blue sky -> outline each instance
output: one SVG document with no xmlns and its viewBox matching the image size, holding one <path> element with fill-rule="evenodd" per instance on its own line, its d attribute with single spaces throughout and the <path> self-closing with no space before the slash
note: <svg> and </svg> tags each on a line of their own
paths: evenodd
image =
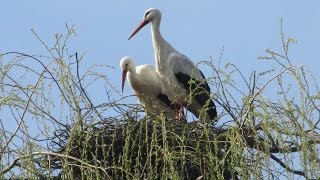
<svg viewBox="0 0 320 180">
<path fill-rule="evenodd" d="M 230 62 L 236 64 L 248 77 L 252 70 L 263 71 L 270 65 L 266 62 L 260 60 L 256 57 L 265 55 L 265 49 L 269 48 L 277 50 L 281 50 L 280 31 L 280 19 L 284 19 L 284 33 L 298 41 L 290 49 L 293 64 L 305 64 L 317 77 L 320 64 L 318 58 L 320 35 L 320 20 L 319 1 L 291 1 L 287 0 L 257 1 L 250 0 L 242 1 L 203 1 L 196 3 L 192 1 L 184 1 L 184 3 L 172 3 L 168 1 L 147 1 L 143 2 L 111 1 L 78 1 L 72 0 L 42 1 L 38 0 L 30 1 L 20 1 L 14 0 L 3 2 L 0 14 L 2 24 L 0 30 L 0 52 L 18 51 L 30 54 L 46 54 L 45 50 L 30 30 L 34 29 L 45 42 L 52 45 L 55 33 L 65 33 L 65 23 L 75 26 L 77 35 L 69 44 L 70 52 L 86 53 L 86 60 L 82 67 L 83 71 L 95 64 L 106 64 L 116 68 L 105 72 L 115 86 L 120 90 L 121 73 L 118 65 L 121 58 L 128 55 L 133 57 L 137 65 L 142 64 L 154 64 L 150 30 L 149 25 L 142 29 L 135 37 L 128 41 L 128 37 L 140 21 L 145 10 L 151 7 L 156 7 L 162 11 L 161 33 L 176 49 L 185 54 L 195 62 L 203 60 L 209 60 L 210 56 L 215 60 L 219 58 L 222 47 L 224 47 L 223 61 L 226 63 Z M 91 95 L 93 99 L 100 100 L 105 91 L 101 88 L 98 92 Z M 127 84 L 124 95 L 132 94 Z M 211 73 L 204 70 L 205 75 Z"/>
</svg>

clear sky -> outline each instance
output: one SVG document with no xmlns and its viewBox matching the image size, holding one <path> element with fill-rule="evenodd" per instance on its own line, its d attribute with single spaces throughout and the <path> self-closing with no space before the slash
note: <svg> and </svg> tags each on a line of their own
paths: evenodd
<svg viewBox="0 0 320 180">
<path fill-rule="evenodd" d="M 106 64 L 116 68 L 112 70 L 108 69 L 105 73 L 112 81 L 115 86 L 120 90 L 121 73 L 119 67 L 119 60 L 124 56 L 132 56 L 137 64 L 154 64 L 154 58 L 151 40 L 150 27 L 147 26 L 128 42 L 128 37 L 140 21 L 145 10 L 151 7 L 155 7 L 161 10 L 162 14 L 161 32 L 166 39 L 178 50 L 186 55 L 195 62 L 202 60 L 209 60 L 210 55 L 215 61 L 219 57 L 222 47 L 224 47 L 223 61 L 234 63 L 248 76 L 253 69 L 264 70 L 268 63 L 257 59 L 265 54 L 264 50 L 268 48 L 281 50 L 280 33 L 280 21 L 283 17 L 285 34 L 296 39 L 297 43 L 291 47 L 291 56 L 294 64 L 304 64 L 318 76 L 320 64 L 318 52 L 320 51 L 320 10 L 320 1 L 315 0 L 305 1 L 280 0 L 257 1 L 252 0 L 236 1 L 215 1 L 209 0 L 196 2 L 192 1 L 175 2 L 169 1 L 106 1 L 98 0 L 86 1 L 66 0 L 46 1 L 37 0 L 23 1 L 11 0 L 2 2 L 0 14 L 1 21 L 0 36 L 0 52 L 17 51 L 32 54 L 42 54 L 46 52 L 38 40 L 32 34 L 30 30 L 32 27 L 46 43 L 54 43 L 54 33 L 65 33 L 65 23 L 75 26 L 77 35 L 70 44 L 71 51 L 82 53 L 86 51 L 86 62 L 82 65 L 83 70 L 94 64 Z M 105 92 L 103 88 L 97 93 L 91 93 L 91 97 L 101 102 Z M 127 95 L 132 94 L 128 84 L 123 94 Z M 205 75 L 209 73 L 204 71 Z"/>
</svg>

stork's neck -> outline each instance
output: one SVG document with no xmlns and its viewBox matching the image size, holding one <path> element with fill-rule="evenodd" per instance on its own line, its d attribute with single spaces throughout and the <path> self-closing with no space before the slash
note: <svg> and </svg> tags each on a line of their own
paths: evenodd
<svg viewBox="0 0 320 180">
<path fill-rule="evenodd" d="M 136 68 L 137 67 L 133 66 L 129 68 L 131 69 L 128 70 L 128 72 L 130 76 L 134 76 L 135 77 L 137 73 Z"/>
<path fill-rule="evenodd" d="M 133 68 L 131 68 L 128 72 L 127 79 L 132 87 L 134 88 L 136 88 L 132 86 L 134 86 L 138 83 L 136 82 L 139 82 L 139 78 L 135 67 Z"/>
<path fill-rule="evenodd" d="M 164 65 L 167 64 L 166 62 L 170 53 L 174 51 L 174 49 L 162 36 L 160 32 L 160 21 L 156 21 L 152 23 L 151 27 L 152 27 L 151 29 L 153 44 L 155 56 L 155 63 L 156 69 L 161 71 L 162 68 L 165 68 Z"/>
</svg>

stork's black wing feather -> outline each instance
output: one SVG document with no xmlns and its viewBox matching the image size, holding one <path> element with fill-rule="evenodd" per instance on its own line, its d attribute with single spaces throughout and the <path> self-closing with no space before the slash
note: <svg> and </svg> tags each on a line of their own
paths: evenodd
<svg viewBox="0 0 320 180">
<path fill-rule="evenodd" d="M 164 94 L 160 94 L 157 96 L 160 101 L 164 102 L 167 106 L 172 108 L 171 102 L 168 97 L 168 96 Z"/>
<path fill-rule="evenodd" d="M 177 79 L 183 86 L 185 90 L 189 92 L 191 91 L 194 96 L 195 100 L 202 106 L 207 105 L 205 104 L 209 101 L 208 107 L 208 111 L 207 112 L 210 118 L 211 119 L 215 119 L 217 115 L 216 107 L 214 103 L 210 98 L 210 88 L 207 82 L 201 82 L 187 75 L 180 72 L 178 73 L 175 74 L 175 75 Z M 200 70 L 201 75 L 204 77 L 203 73 Z"/>
</svg>

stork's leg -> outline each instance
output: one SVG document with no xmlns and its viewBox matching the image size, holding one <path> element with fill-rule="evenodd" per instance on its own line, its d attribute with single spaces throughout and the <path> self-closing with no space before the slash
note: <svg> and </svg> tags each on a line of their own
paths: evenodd
<svg viewBox="0 0 320 180">
<path fill-rule="evenodd" d="M 178 120 L 182 121 L 184 117 L 184 108 L 183 103 L 184 99 L 185 98 L 181 97 L 180 102 L 180 107 L 179 112 L 180 110 L 180 119 Z"/>
<path fill-rule="evenodd" d="M 180 110 L 181 119 L 184 118 L 184 109 L 182 104 L 180 104 L 180 108 L 179 112 Z"/>
<path fill-rule="evenodd" d="M 179 102 L 179 103 L 176 104 L 175 108 L 176 112 L 175 110 L 176 114 L 176 119 L 177 121 L 181 121 L 184 117 L 184 111 L 183 104 L 183 100 L 182 98 Z"/>
<path fill-rule="evenodd" d="M 181 106 L 180 104 L 175 104 L 175 119 L 178 121 L 180 121 L 181 117 L 181 112 L 180 114 Z"/>
</svg>

